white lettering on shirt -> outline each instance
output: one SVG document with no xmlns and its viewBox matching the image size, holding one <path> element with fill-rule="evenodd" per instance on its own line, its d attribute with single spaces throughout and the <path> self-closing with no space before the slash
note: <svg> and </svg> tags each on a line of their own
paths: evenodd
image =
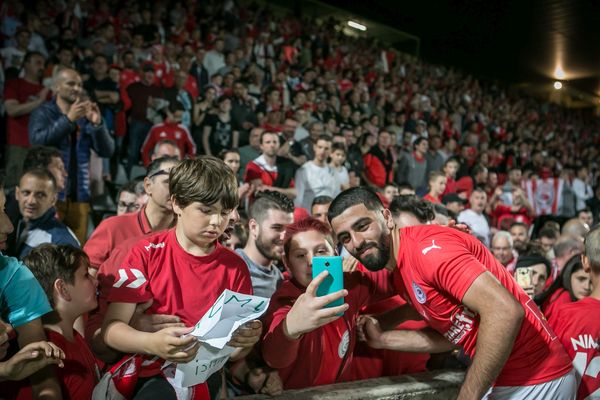
<svg viewBox="0 0 600 400">
<path fill-rule="evenodd" d="M 583 334 L 585 335 L 580 335 L 579 334 L 578 339 L 572 337 L 571 342 L 575 351 L 577 352 L 579 348 L 586 349 L 594 349 L 598 348 L 598 344 L 596 340 L 590 335 L 588 334 Z"/>
<path fill-rule="evenodd" d="M 443 249 L 439 246 L 435 245 L 435 241 L 433 239 L 432 241 L 432 245 L 423 249 L 422 250 L 422 254 L 425 255 L 430 251 L 434 249 Z"/>
<path fill-rule="evenodd" d="M 150 248 L 158 249 L 159 248 L 163 248 L 165 247 L 165 243 L 163 242 L 159 242 L 161 243 L 150 243 L 146 246 L 144 246 L 145 250 L 148 251 L 150 250 Z"/>
</svg>

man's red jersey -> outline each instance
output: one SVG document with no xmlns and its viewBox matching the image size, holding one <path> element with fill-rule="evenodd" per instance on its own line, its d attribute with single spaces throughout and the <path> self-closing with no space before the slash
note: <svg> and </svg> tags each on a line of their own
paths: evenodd
<svg viewBox="0 0 600 400">
<path fill-rule="evenodd" d="M 451 342 L 462 347 L 467 355 L 472 358 L 475 354 L 479 320 L 479 315 L 462 304 L 463 297 L 471 285 L 482 273 L 489 271 L 521 304 L 525 312 L 525 317 L 515 341 L 511 354 L 495 382 L 496 386 L 526 386 L 547 382 L 562 376 L 571 370 L 569 360 L 556 336 L 546 322 L 539 309 L 518 285 L 514 279 L 483 244 L 474 237 L 450 228 L 433 225 L 404 228 L 400 230 L 400 247 L 398 255 L 398 267 L 395 279 L 396 287 L 400 295 L 412 304 L 430 326 Z"/>
<path fill-rule="evenodd" d="M 577 399 L 600 398 L 600 353 L 598 340 L 600 332 L 600 321 L 598 317 L 600 313 L 600 300 L 589 297 L 576 302 L 564 304 L 555 310 L 555 314 L 548 321 L 557 334 L 567 353 L 571 359 L 576 372 L 579 385 Z"/>
<path fill-rule="evenodd" d="M 98 269 L 102 263 L 110 257 L 112 251 L 120 244 L 126 240 L 133 238 L 140 238 L 144 235 L 151 233 L 152 229 L 145 213 L 146 206 L 143 206 L 138 212 L 125 214 L 118 216 L 109 217 L 101 222 L 84 245 L 83 249 L 90 259 L 90 263 L 92 268 Z"/>
</svg>

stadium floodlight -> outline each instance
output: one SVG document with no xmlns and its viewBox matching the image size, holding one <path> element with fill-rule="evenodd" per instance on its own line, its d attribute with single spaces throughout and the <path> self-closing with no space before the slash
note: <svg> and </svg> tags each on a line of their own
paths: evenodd
<svg viewBox="0 0 600 400">
<path fill-rule="evenodd" d="M 556 79 L 561 79 L 559 80 L 565 79 L 566 76 L 564 70 L 559 66 L 557 66 L 554 71 L 554 75 Z"/>
<path fill-rule="evenodd" d="M 562 84 L 560 81 L 555 81 L 553 87 L 554 85 L 554 89 L 559 90 L 561 89 L 563 85 Z"/>
<path fill-rule="evenodd" d="M 368 28 L 364 25 L 354 21 L 350 20 L 347 23 L 347 25 L 355 29 L 362 31 L 366 31 L 367 29 Z"/>
</svg>

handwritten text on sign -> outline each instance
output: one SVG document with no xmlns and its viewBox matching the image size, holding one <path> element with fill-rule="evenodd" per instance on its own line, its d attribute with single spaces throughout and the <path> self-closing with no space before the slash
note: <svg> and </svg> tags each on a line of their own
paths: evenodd
<svg viewBox="0 0 600 400">
<path fill-rule="evenodd" d="M 256 296 L 252 296 L 225 290 L 195 326 L 194 330 L 190 334 L 197 337 L 202 344 L 194 360 L 188 363 L 178 365 L 175 375 L 175 383 L 182 387 L 189 387 L 206 381 L 210 375 L 221 369 L 235 349 L 226 345 L 231 339 L 235 331 L 246 322 L 257 319 L 265 312 L 269 304 L 269 299 Z"/>
</svg>

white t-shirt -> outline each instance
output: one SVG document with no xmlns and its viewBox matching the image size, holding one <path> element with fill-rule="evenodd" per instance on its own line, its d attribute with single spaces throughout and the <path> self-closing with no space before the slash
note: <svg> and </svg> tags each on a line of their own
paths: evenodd
<svg viewBox="0 0 600 400">
<path fill-rule="evenodd" d="M 314 197 L 326 195 L 333 198 L 339 194 L 341 190 L 340 184 L 337 178 L 336 172 L 328 165 L 321 167 L 317 166 L 313 161 L 309 161 L 297 170 L 294 181 L 297 192 L 297 196 L 295 199 L 295 205 L 310 211 Z"/>
<path fill-rule="evenodd" d="M 457 219 L 459 223 L 463 223 L 467 225 L 471 228 L 473 234 L 482 240 L 485 245 L 489 248 L 490 234 L 490 229 L 489 224 L 486 218 L 483 214 L 479 214 L 474 211 L 470 209 L 465 209 L 458 215 Z"/>
</svg>

